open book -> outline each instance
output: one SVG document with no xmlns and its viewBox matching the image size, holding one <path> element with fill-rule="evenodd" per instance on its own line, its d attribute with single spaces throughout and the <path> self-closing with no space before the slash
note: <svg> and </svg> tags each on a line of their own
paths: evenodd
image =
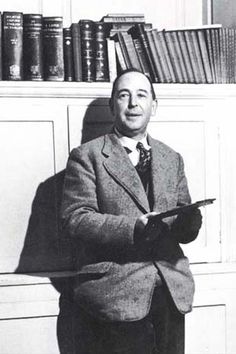
<svg viewBox="0 0 236 354">
<path fill-rule="evenodd" d="M 169 210 L 158 214 L 152 217 L 151 220 L 152 221 L 163 219 L 167 217 L 168 217 L 180 214 L 180 213 L 184 212 L 197 208 L 201 207 L 205 207 L 205 206 L 213 203 L 216 199 L 214 198 L 210 199 L 207 199 L 199 201 L 189 204 L 172 209 Z"/>
</svg>

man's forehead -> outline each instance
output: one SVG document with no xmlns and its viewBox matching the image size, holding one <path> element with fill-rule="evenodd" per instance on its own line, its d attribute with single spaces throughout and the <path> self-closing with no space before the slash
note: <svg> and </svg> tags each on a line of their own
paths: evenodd
<svg viewBox="0 0 236 354">
<path fill-rule="evenodd" d="M 117 91 L 118 90 L 122 89 L 135 88 L 137 89 L 151 91 L 151 85 L 149 81 L 146 76 L 141 73 L 137 72 L 131 72 L 123 74 L 117 81 L 116 86 Z"/>
</svg>

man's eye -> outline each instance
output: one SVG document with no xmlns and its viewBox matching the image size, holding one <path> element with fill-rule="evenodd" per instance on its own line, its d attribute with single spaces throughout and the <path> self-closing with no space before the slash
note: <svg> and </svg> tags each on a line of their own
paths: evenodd
<svg viewBox="0 0 236 354">
<path fill-rule="evenodd" d="M 139 92 L 138 97 L 142 98 L 146 98 L 148 96 L 144 93 L 140 93 Z"/>
<path fill-rule="evenodd" d="M 128 93 L 121 93 L 119 96 L 119 98 L 125 98 L 129 97 Z"/>
</svg>

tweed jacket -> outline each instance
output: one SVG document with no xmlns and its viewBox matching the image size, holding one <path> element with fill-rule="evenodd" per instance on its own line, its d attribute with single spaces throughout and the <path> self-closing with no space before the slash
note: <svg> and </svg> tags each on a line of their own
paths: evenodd
<svg viewBox="0 0 236 354">
<path fill-rule="evenodd" d="M 95 139 L 72 150 L 67 164 L 62 205 L 62 217 L 64 226 L 74 240 L 77 251 L 77 274 L 75 278 L 74 293 L 75 301 L 92 315 L 100 319 L 108 321 L 129 321 L 138 320 L 146 316 L 149 310 L 156 281 L 159 273 L 177 309 L 182 313 L 191 312 L 194 290 L 194 284 L 188 260 L 184 255 L 179 243 L 170 235 L 162 240 L 156 247 L 150 258 L 138 250 L 134 242 L 134 228 L 137 217 L 150 211 L 148 200 L 140 179 L 125 150 L 120 143 L 115 134 L 111 133 Z M 182 157 L 168 146 L 148 136 L 149 145 L 152 149 L 151 176 L 154 204 L 154 211 L 161 212 L 190 202 L 190 197 L 187 185 Z M 171 231 L 173 217 L 166 220 Z"/>
</svg>

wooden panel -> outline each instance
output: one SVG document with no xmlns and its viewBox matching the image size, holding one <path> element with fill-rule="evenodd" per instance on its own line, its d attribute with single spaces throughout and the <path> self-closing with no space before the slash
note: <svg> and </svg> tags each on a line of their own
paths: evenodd
<svg viewBox="0 0 236 354">
<path fill-rule="evenodd" d="M 58 220 L 58 215 L 63 178 L 63 172 L 58 173 L 61 166 L 65 167 L 66 160 L 68 155 L 67 142 L 66 110 L 36 106 L 10 105 L 6 106 L 2 103 L 1 107 L 2 111 L 0 123 L 0 149 L 1 161 L 4 168 L 0 176 L 1 205 L 0 210 L 1 219 L 0 250 L 1 263 L 0 272 L 12 272 L 16 270 L 20 272 L 30 271 L 55 270 L 68 266 L 69 257 L 64 255 L 64 247 L 67 253 L 69 245 L 61 244 L 61 236 Z M 67 266 L 63 265 L 63 259 L 67 257 Z"/>
<path fill-rule="evenodd" d="M 186 315 L 186 354 L 226 354 L 226 319 L 225 306 L 221 305 L 216 306 L 208 306 L 196 307 L 191 314 Z"/>
<path fill-rule="evenodd" d="M 56 332 L 56 317 L 44 317 L 42 318 L 30 318 L 11 320 L 10 321 L 0 320 L 0 331 L 1 335 L 0 348 L 0 352 L 6 354 L 59 354 Z"/>
<path fill-rule="evenodd" d="M 213 205 L 201 210 L 203 215 L 203 225 L 197 240 L 190 244 L 183 247 L 191 262 L 217 261 L 221 258 L 220 237 L 219 198 L 220 193 L 219 188 L 219 151 L 218 130 L 217 125 L 207 120 L 207 108 L 202 104 L 198 104 L 180 100 L 177 102 L 165 100 L 160 100 L 157 116 L 152 118 L 148 128 L 152 136 L 164 142 L 179 152 L 183 156 L 185 164 L 185 170 L 188 181 L 191 196 L 193 201 L 201 200 L 207 198 L 216 198 L 217 200 Z"/>
</svg>

